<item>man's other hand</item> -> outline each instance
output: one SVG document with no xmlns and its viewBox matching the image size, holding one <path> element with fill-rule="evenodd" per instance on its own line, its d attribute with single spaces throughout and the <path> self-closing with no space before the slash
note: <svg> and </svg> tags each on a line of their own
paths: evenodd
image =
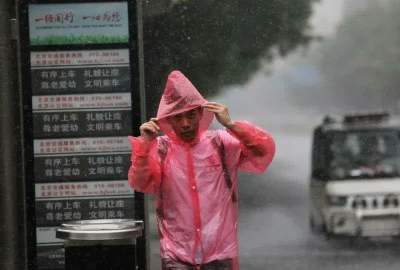
<svg viewBox="0 0 400 270">
<path fill-rule="evenodd" d="M 208 102 L 204 104 L 203 103 L 202 107 L 209 111 L 214 113 L 219 123 L 227 128 L 231 128 L 233 126 L 233 122 L 230 117 L 228 109 L 225 105 L 215 102 Z"/>
<path fill-rule="evenodd" d="M 140 127 L 140 132 L 141 136 L 145 138 L 146 140 L 151 141 L 155 139 L 158 135 L 160 130 L 160 128 L 157 123 L 158 118 L 151 118 L 150 121 L 143 123 Z"/>
</svg>

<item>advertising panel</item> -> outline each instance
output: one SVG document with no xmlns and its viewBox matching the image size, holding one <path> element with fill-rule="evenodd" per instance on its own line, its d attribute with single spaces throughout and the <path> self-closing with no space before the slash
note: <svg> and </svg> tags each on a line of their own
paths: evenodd
<svg viewBox="0 0 400 270">
<path fill-rule="evenodd" d="M 129 165 L 130 165 L 130 146 L 127 137 L 101 137 L 95 138 L 91 137 L 89 138 L 37 139 L 34 143 L 35 163 L 34 167 L 36 183 L 76 182 L 83 179 L 88 180 L 115 180 L 126 179 Z"/>
<path fill-rule="evenodd" d="M 54 51 L 48 51 L 30 52 L 32 86 L 35 95 L 58 94 L 69 94 L 87 92 L 87 93 L 112 92 L 131 92 L 130 79 L 129 53 L 128 49 L 114 49 L 112 50 Z"/>
<path fill-rule="evenodd" d="M 33 4 L 29 5 L 30 45 L 52 45 L 75 44 L 96 44 L 127 43 L 129 40 L 129 26 L 127 2 L 104 2 L 100 3 L 74 3 L 40 4 Z"/>
</svg>

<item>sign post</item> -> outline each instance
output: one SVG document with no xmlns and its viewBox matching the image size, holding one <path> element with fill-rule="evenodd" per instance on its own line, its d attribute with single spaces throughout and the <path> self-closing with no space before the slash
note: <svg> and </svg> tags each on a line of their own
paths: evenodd
<svg viewBox="0 0 400 270">
<path fill-rule="evenodd" d="M 77 1 L 25 0 L 20 7 L 22 76 L 25 151 L 25 179 L 29 240 L 28 264 L 34 269 L 64 269 L 64 255 L 63 242 L 55 237 L 56 228 L 63 222 L 85 219 L 104 219 L 127 218 L 144 219 L 144 198 L 130 189 L 127 180 L 131 149 L 127 137 L 137 131 L 144 113 L 142 83 L 140 79 L 142 72 L 142 64 L 139 56 L 141 43 L 138 37 L 141 26 L 138 19 L 138 2 L 133 0 L 117 1 Z M 141 254 L 139 269 L 146 269 L 145 254 Z M 138 250 L 145 251 L 145 240 L 138 243 Z"/>
<path fill-rule="evenodd" d="M 20 95 L 18 87 L 17 41 L 15 28 L 16 16 L 15 2 L 12 0 L 0 1 L 0 113 L 0 211 L 1 215 L 0 228 L 0 269 L 15 270 L 25 269 L 26 261 L 25 253 L 26 249 L 24 218 L 24 204 L 21 168 L 21 144 L 20 103 L 19 104 Z"/>
</svg>

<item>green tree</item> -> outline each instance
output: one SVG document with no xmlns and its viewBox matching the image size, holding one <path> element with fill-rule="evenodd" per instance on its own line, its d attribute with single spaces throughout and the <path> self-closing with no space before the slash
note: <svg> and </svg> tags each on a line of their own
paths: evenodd
<svg viewBox="0 0 400 270">
<path fill-rule="evenodd" d="M 243 83 L 247 81 L 253 72 L 259 68 L 260 60 L 272 60 L 277 51 L 282 57 L 300 45 L 306 45 L 312 38 L 308 32 L 308 20 L 312 11 L 312 4 L 315 0 L 188 0 L 176 2 L 168 12 L 146 18 L 144 25 L 146 88 L 149 96 L 148 105 L 150 113 L 154 112 L 167 75 L 173 69 L 180 69 L 195 83 L 206 96 L 210 96 L 218 92 L 225 86 Z"/>
</svg>

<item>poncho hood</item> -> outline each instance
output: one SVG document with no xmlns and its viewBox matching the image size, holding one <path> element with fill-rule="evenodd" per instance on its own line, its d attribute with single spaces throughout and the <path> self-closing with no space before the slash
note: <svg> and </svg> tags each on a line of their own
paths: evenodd
<svg viewBox="0 0 400 270">
<path fill-rule="evenodd" d="M 170 138 L 176 140 L 180 140 L 176 135 L 168 121 L 167 118 L 199 107 L 207 102 L 191 82 L 179 71 L 172 71 L 169 75 L 166 84 L 159 106 L 157 114 L 158 123 L 162 131 Z M 204 110 L 199 125 L 199 129 L 197 135 L 197 140 L 207 130 L 213 119 L 214 114 L 208 111 Z"/>
</svg>

